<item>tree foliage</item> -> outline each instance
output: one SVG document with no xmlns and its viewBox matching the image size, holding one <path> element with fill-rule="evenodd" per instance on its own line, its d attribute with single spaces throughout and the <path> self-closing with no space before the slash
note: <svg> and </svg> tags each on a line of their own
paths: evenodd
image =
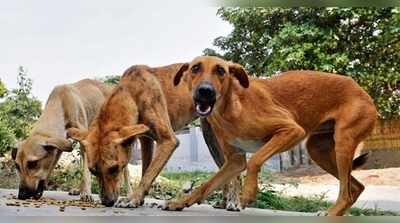
<svg viewBox="0 0 400 223">
<path fill-rule="evenodd" d="M 117 75 L 109 75 L 105 76 L 101 78 L 99 78 L 101 82 L 102 81 L 107 84 L 113 86 L 113 85 L 117 85 L 119 83 L 121 76 Z"/>
<path fill-rule="evenodd" d="M 374 99 L 382 118 L 400 117 L 400 8 L 299 8 L 220 8 L 217 14 L 223 19 L 233 25 L 233 31 L 227 36 L 219 37 L 214 40 L 214 45 L 221 53 L 214 49 L 207 49 L 203 52 L 208 55 L 217 55 L 244 65 L 249 72 L 257 76 L 270 76 L 283 71 L 298 69 L 316 70 L 347 75 L 355 79 Z"/>
<path fill-rule="evenodd" d="M 6 151 L 8 146 L 14 144 L 16 140 L 27 137 L 32 125 L 38 118 L 41 112 L 41 102 L 31 95 L 32 85 L 32 81 L 28 77 L 23 67 L 20 67 L 17 76 L 18 88 L 10 90 L 5 96 L 3 101 L 0 104 L 0 156 Z"/>
<path fill-rule="evenodd" d="M 0 98 L 4 97 L 7 92 L 7 90 L 4 84 L 1 80 L 0 78 Z"/>
</svg>

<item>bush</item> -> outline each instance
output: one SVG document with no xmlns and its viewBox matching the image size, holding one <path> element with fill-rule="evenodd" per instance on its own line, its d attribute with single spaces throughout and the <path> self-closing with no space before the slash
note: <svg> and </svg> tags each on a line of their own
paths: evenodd
<svg viewBox="0 0 400 223">
<path fill-rule="evenodd" d="M 8 147 L 14 144 L 16 140 L 14 135 L 11 133 L 13 132 L 11 128 L 9 127 L 7 122 L 0 116 L 0 156 L 4 154 L 8 151 Z"/>
<path fill-rule="evenodd" d="M 32 125 L 38 118 L 41 112 L 41 102 L 31 95 L 32 85 L 31 79 L 27 77 L 25 70 L 20 66 L 17 78 L 18 84 L 18 88 L 7 92 L 4 98 L 4 101 L 0 103 L 0 157 L 7 151 L 9 146 L 13 146 L 16 140 L 23 139 L 29 135 Z"/>
</svg>

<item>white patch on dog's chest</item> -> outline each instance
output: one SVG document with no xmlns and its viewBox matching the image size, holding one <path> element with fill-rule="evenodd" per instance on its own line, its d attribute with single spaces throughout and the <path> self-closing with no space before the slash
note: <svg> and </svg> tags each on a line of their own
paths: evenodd
<svg viewBox="0 0 400 223">
<path fill-rule="evenodd" d="M 260 149 L 260 148 L 266 143 L 261 140 L 245 140 L 238 138 L 235 139 L 228 142 L 232 146 L 245 152 L 254 153 Z"/>
</svg>

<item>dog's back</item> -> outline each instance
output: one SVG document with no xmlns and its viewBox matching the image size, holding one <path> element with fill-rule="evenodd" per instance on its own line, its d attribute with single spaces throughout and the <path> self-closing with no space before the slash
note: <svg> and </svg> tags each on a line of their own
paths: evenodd
<svg viewBox="0 0 400 223">
<path fill-rule="evenodd" d="M 120 81 L 131 81 L 138 77 L 140 78 L 145 72 L 145 76 L 152 76 L 151 78 L 157 78 L 156 84 L 160 86 L 163 92 L 166 102 L 168 105 L 168 112 L 171 123 L 174 130 L 178 130 L 182 128 L 191 122 L 195 118 L 191 92 L 190 92 L 187 81 L 186 79 L 182 80 L 183 84 L 176 86 L 173 85 L 173 80 L 176 73 L 180 68 L 184 64 L 180 63 L 179 63 L 158 67 L 151 67 L 144 65 L 135 65 L 126 70 Z"/>
<path fill-rule="evenodd" d="M 352 108 L 360 104 L 374 108 L 373 99 L 352 79 L 345 76 L 321 72 L 311 71 L 289 71 L 278 75 L 269 79 L 255 80 L 251 84 L 260 85 L 267 89 L 272 96 L 277 101 L 284 107 L 288 108 L 293 114 L 296 119 L 300 124 L 304 124 L 305 128 L 312 127 L 312 121 L 307 119 L 307 117 L 317 120 L 316 116 L 323 116 L 329 119 L 336 115 L 337 108 L 347 107 L 346 104 L 351 103 Z"/>
</svg>

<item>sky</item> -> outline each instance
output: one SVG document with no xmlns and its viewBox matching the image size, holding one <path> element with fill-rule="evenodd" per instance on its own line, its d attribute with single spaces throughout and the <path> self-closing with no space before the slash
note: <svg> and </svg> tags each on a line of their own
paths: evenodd
<svg viewBox="0 0 400 223">
<path fill-rule="evenodd" d="M 74 82 L 82 79 L 121 74 L 128 67 L 135 64 L 145 64 L 151 66 L 157 66 L 188 61 L 201 54 L 205 48 L 212 47 L 212 43 L 215 38 L 229 34 L 232 29 L 231 25 L 216 16 L 217 7 L 211 7 L 207 0 L 189 4 L 181 0 L 157 1 L 107 1 L 93 0 L 87 1 L 71 0 L 67 1 L 41 0 L 32 1 L 15 0 L 11 1 L 3 1 L 0 8 L 0 78 L 6 85 L 8 89 L 16 87 L 16 77 L 19 66 L 24 66 L 33 82 L 33 95 L 44 103 L 52 89 L 57 85 Z"/>
</svg>

